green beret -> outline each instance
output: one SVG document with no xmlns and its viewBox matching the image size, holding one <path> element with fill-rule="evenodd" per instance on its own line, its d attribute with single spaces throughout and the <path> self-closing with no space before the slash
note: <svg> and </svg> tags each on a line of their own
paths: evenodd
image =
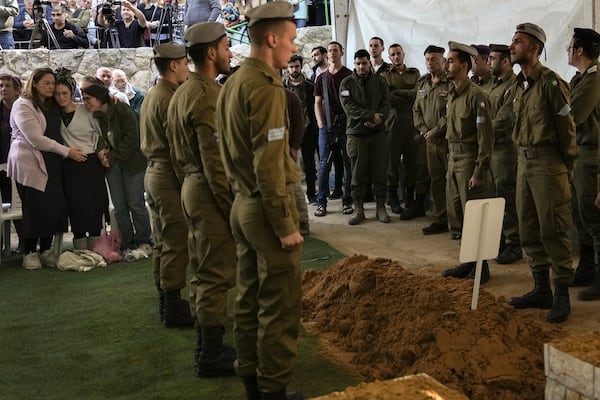
<svg viewBox="0 0 600 400">
<path fill-rule="evenodd" d="M 293 21 L 294 7 L 286 1 L 274 1 L 252 9 L 246 12 L 245 17 L 248 22 L 248 27 L 251 27 L 260 21 L 271 20 L 288 20 Z"/>
<path fill-rule="evenodd" d="M 180 59 L 186 57 L 186 48 L 181 45 L 173 43 L 166 43 L 157 45 L 153 49 L 153 58 L 167 59 L 174 60 Z"/>
<path fill-rule="evenodd" d="M 459 51 L 467 54 L 472 57 L 476 57 L 478 55 L 478 51 L 473 47 L 468 45 L 452 41 L 448 41 L 449 51 Z"/>
<path fill-rule="evenodd" d="M 203 22 L 192 25 L 185 31 L 184 38 L 187 48 L 198 44 L 206 44 L 214 42 L 226 35 L 226 32 L 223 24 L 216 22 Z"/>
<path fill-rule="evenodd" d="M 532 23 L 522 23 L 516 26 L 516 33 L 523 33 L 531 36 L 535 38 L 543 44 L 545 44 L 546 40 L 546 34 L 542 28 Z"/>
<path fill-rule="evenodd" d="M 497 52 L 506 54 L 510 54 L 510 48 L 508 45 L 500 44 L 489 44 L 490 52 Z"/>
<path fill-rule="evenodd" d="M 574 39 L 586 42 L 593 44 L 600 44 L 600 34 L 595 31 L 595 30 L 587 28 L 574 28 L 574 32 L 573 37 Z"/>
</svg>

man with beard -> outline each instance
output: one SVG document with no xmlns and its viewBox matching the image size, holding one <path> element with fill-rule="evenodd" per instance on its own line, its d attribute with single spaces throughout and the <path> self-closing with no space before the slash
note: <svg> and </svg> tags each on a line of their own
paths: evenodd
<svg viewBox="0 0 600 400">
<path fill-rule="evenodd" d="M 475 82 L 488 96 L 489 94 L 493 83 L 489 64 L 488 59 L 490 52 L 489 46 L 485 45 L 471 45 L 471 47 L 475 48 L 478 54 L 475 58 L 475 61 L 472 68 L 472 72 L 471 81 Z"/>
<path fill-rule="evenodd" d="M 489 169 L 493 143 L 489 99 L 477 85 L 468 79 L 468 73 L 478 52 L 471 46 L 450 41 L 449 52 L 445 67 L 448 79 L 455 83 L 448 97 L 446 138 L 448 141 L 449 155 L 446 193 L 449 224 L 454 232 L 462 232 L 466 201 L 490 197 L 491 177 Z M 443 272 L 441 276 L 474 279 L 476 262 L 468 262 Z M 483 284 L 490 279 L 488 263 L 484 260 L 480 280 Z"/>
<path fill-rule="evenodd" d="M 513 139 L 518 147 L 518 155 L 516 203 L 522 247 L 528 256 L 534 280 L 534 289 L 522 296 L 510 298 L 509 303 L 516 308 L 551 308 L 545 319 L 552 323 L 559 323 L 567 320 L 571 310 L 568 288 L 573 278 L 571 246 L 568 231 L 572 226 L 570 177 L 577 154 L 575 135 L 575 126 L 569 103 L 568 86 L 556 73 L 541 64 L 539 57 L 543 51 L 546 35 L 542 28 L 532 23 L 518 24 L 510 48 L 512 62 L 521 65 L 521 71 L 517 76 L 512 103 L 515 120 Z M 553 297 L 550 282 L 550 268 L 554 271 L 555 292 Z"/>
<path fill-rule="evenodd" d="M 227 315 L 227 292 L 235 284 L 235 243 L 231 233 L 229 221 L 233 199 L 220 155 L 219 142 L 215 120 L 216 103 L 221 88 L 214 79 L 220 74 L 227 74 L 230 68 L 229 64 L 232 57 L 229 40 L 222 24 L 215 22 L 197 23 L 187 30 L 184 37 L 189 55 L 194 63 L 195 72 L 189 72 L 189 79 L 179 87 L 171 99 L 168 112 L 169 139 L 175 159 L 185 174 L 181 190 L 182 208 L 191 236 L 188 246 L 193 276 L 190 282 L 190 296 L 191 310 L 196 322 L 197 344 L 194 363 L 196 376 L 203 377 L 234 375 L 235 352 L 232 348 L 223 344 L 223 340 Z"/>
<path fill-rule="evenodd" d="M 492 75 L 492 86 L 489 94 L 493 121 L 494 141 L 493 151 L 491 159 L 491 168 L 493 172 L 496 196 L 504 198 L 506 202 L 503 223 L 503 236 L 496 262 L 500 264 L 508 264 L 518 261 L 523 257 L 518 230 L 518 222 L 515 201 L 517 152 L 511 137 L 513 128 L 512 104 L 510 102 L 510 89 L 513 85 L 516 78 L 512 68 L 509 45 L 490 44 L 490 53 L 488 61 Z"/>
</svg>

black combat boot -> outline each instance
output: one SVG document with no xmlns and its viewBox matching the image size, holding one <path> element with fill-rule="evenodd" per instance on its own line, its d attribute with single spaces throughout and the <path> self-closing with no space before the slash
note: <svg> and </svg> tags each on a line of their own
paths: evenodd
<svg viewBox="0 0 600 400">
<path fill-rule="evenodd" d="M 396 189 L 389 189 L 388 192 L 388 198 L 389 204 L 391 208 L 392 213 L 397 214 L 401 214 L 402 210 Z"/>
<path fill-rule="evenodd" d="M 180 290 L 167 290 L 163 290 L 165 304 L 164 309 L 163 322 L 165 327 L 190 327 L 194 326 L 194 321 L 190 312 L 189 303 L 185 300 L 180 298 Z"/>
<path fill-rule="evenodd" d="M 235 376 L 234 363 L 236 357 L 235 350 L 230 346 L 223 345 L 224 328 L 220 326 L 215 327 L 201 327 L 201 335 L 202 341 L 200 354 L 196 360 L 195 367 L 195 372 L 198 377 L 208 377 L 231 376 Z"/>
<path fill-rule="evenodd" d="M 164 316 L 165 298 L 164 291 L 160 288 L 160 283 L 156 283 L 156 287 L 158 292 L 159 308 L 159 317 L 161 322 L 164 322 Z"/>
<path fill-rule="evenodd" d="M 408 204 L 408 208 L 403 210 L 400 219 L 403 220 L 411 220 L 420 217 L 425 216 L 425 209 L 424 205 L 425 199 L 425 195 L 419 194 L 412 189 L 411 192 L 412 192 L 411 199 Z M 411 194 L 407 192 L 407 196 Z"/>
<path fill-rule="evenodd" d="M 286 393 L 284 388 L 283 390 L 275 392 L 269 393 L 262 393 L 262 400 L 304 400 L 304 398 L 302 394 L 298 393 Z"/>
<path fill-rule="evenodd" d="M 546 317 L 547 321 L 553 323 L 559 323 L 563 322 L 567 320 L 571 310 L 569 297 L 568 286 L 560 284 L 555 284 L 555 291 L 552 306 Z"/>
<path fill-rule="evenodd" d="M 522 296 L 509 299 L 508 303 L 517 309 L 530 308 L 550 309 L 553 305 L 553 299 L 549 276 L 549 270 L 538 272 L 533 272 L 534 284 L 534 289 Z"/>
<path fill-rule="evenodd" d="M 600 266 L 596 264 L 595 273 L 595 278 L 591 286 L 585 288 L 578 293 L 578 299 L 583 301 L 587 301 L 600 300 Z"/>
<path fill-rule="evenodd" d="M 470 274 L 475 268 L 476 264 L 475 262 L 470 262 L 464 263 L 458 265 L 457 267 L 445 270 L 440 274 L 444 277 L 453 277 L 462 279 L 467 278 Z"/>
<path fill-rule="evenodd" d="M 480 282 L 482 284 L 488 282 L 490 279 L 490 275 L 489 268 L 487 260 L 483 260 L 482 265 L 482 269 L 481 273 Z M 475 279 L 476 266 L 476 262 L 475 265 L 471 270 L 470 272 L 466 277 L 466 279 Z"/>
<path fill-rule="evenodd" d="M 580 287 L 587 286 L 591 285 L 594 280 L 595 268 L 595 252 L 593 247 L 589 246 L 580 246 L 580 256 L 578 265 L 576 268 L 571 286 L 576 287 Z"/>
<path fill-rule="evenodd" d="M 258 388 L 258 384 L 256 375 L 251 377 L 244 377 L 242 378 L 246 394 L 246 400 L 262 400 L 262 395 Z"/>
</svg>

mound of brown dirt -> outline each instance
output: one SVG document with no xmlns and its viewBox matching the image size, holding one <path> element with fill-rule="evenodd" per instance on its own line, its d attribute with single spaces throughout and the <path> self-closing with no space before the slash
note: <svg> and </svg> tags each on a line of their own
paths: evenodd
<svg viewBox="0 0 600 400">
<path fill-rule="evenodd" d="M 472 281 L 419 276 L 408 272 L 395 262 L 383 259 L 370 259 L 364 256 L 353 256 L 338 262 L 323 274 L 308 270 L 303 277 L 303 320 L 319 332 L 331 338 L 334 346 L 352 353 L 351 362 L 367 380 L 391 378 L 411 374 L 426 373 L 444 384 L 459 390 L 473 400 L 507 400 L 538 399 L 544 397 L 543 343 L 561 335 L 558 328 L 539 320 L 539 316 L 523 311 L 516 312 L 501 299 L 497 300 L 485 291 L 481 291 L 477 310 L 471 312 Z"/>
</svg>

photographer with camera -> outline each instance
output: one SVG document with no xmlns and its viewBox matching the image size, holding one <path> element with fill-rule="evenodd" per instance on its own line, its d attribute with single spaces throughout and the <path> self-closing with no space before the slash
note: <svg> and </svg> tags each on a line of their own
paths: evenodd
<svg viewBox="0 0 600 400">
<path fill-rule="evenodd" d="M 144 14 L 127 0 L 119 1 L 106 0 L 99 11 L 98 22 L 99 26 L 106 27 L 109 31 L 112 27 L 116 28 L 117 38 L 114 38 L 113 34 L 110 35 L 110 40 L 107 41 L 107 47 L 116 48 L 134 48 L 143 46 L 143 37 L 147 22 Z M 120 4 L 120 11 L 122 20 L 115 20 L 115 11 L 113 7 Z"/>
<path fill-rule="evenodd" d="M 52 21 L 50 27 L 56 39 L 56 42 L 48 40 L 48 35 L 42 34 L 40 42 L 40 46 L 52 49 L 67 49 L 88 48 L 89 44 L 86 33 L 77 25 L 66 21 L 66 8 L 63 6 L 53 6 L 51 11 Z"/>
</svg>

